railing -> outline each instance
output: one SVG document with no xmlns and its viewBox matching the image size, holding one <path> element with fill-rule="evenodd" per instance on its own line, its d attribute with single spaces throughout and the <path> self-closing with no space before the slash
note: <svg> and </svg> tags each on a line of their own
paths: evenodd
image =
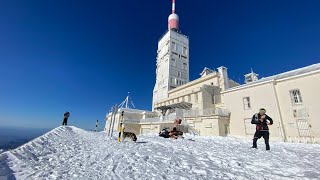
<svg viewBox="0 0 320 180">
<path fill-rule="evenodd" d="M 185 120 L 183 120 L 181 124 L 182 126 L 186 127 L 188 133 L 190 133 L 194 135 L 200 135 L 200 132 L 195 129 L 194 127 L 190 126 L 190 124 Z"/>
<path fill-rule="evenodd" d="M 140 122 L 138 123 L 142 123 L 155 122 L 160 122 L 161 120 L 161 118 L 159 117 L 156 117 L 152 118 L 140 119 Z"/>
<path fill-rule="evenodd" d="M 229 117 L 230 113 L 229 110 L 220 108 L 209 108 L 207 109 L 196 109 L 188 110 L 176 109 L 176 112 L 168 115 L 167 116 L 163 116 L 151 118 L 141 119 L 131 119 L 123 121 L 126 123 L 147 123 L 166 122 L 173 122 L 178 118 L 192 117 L 209 116 L 213 116 L 215 115 L 223 117 Z"/>
<path fill-rule="evenodd" d="M 224 117 L 228 117 L 230 113 L 229 110 L 220 108 L 210 108 L 206 109 L 196 109 L 188 110 L 183 112 L 183 117 L 192 117 L 207 116 L 211 116 L 216 115 Z"/>
<path fill-rule="evenodd" d="M 129 119 L 122 121 L 125 123 L 130 123 L 139 124 L 140 122 L 140 120 L 138 119 Z"/>
<path fill-rule="evenodd" d="M 123 121 L 126 123 L 147 123 L 164 122 L 174 122 L 174 121 L 177 117 L 178 116 L 174 113 L 172 114 L 171 114 L 167 116 L 156 117 L 152 118 L 140 119 L 130 119 Z"/>
</svg>

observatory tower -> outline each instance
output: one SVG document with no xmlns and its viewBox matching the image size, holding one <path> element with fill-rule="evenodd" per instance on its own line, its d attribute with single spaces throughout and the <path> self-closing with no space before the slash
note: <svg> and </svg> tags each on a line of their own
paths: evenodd
<svg viewBox="0 0 320 180">
<path fill-rule="evenodd" d="M 153 110 L 155 110 L 154 107 L 155 104 L 160 102 L 168 97 L 168 91 L 180 86 L 189 82 L 189 38 L 181 33 L 179 30 L 179 16 L 175 13 L 175 9 L 176 5 L 175 0 L 173 0 L 172 5 L 172 12 L 168 19 L 168 30 L 159 41 L 158 44 L 156 70 L 156 81 L 153 92 Z"/>
</svg>

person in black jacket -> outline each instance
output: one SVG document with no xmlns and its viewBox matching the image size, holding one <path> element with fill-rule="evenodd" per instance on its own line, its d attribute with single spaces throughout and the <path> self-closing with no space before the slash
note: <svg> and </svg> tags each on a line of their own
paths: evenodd
<svg viewBox="0 0 320 180">
<path fill-rule="evenodd" d="M 256 131 L 254 135 L 253 142 L 253 147 L 251 148 L 257 148 L 257 140 L 261 138 L 262 137 L 264 138 L 266 146 L 266 150 L 270 150 L 269 139 L 269 130 L 268 125 L 272 125 L 273 124 L 273 120 L 267 115 L 266 114 L 266 110 L 263 108 L 261 108 L 258 113 L 253 116 L 252 119 L 251 123 L 254 124 L 256 124 Z"/>
<path fill-rule="evenodd" d="M 67 111 L 68 112 L 64 113 L 64 119 L 62 125 L 67 125 L 67 122 L 70 115 L 71 114 Z"/>
</svg>

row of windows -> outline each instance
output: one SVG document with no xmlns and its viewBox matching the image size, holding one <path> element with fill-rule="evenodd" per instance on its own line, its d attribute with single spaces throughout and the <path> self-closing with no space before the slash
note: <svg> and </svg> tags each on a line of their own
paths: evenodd
<svg viewBox="0 0 320 180">
<path fill-rule="evenodd" d="M 177 45 L 175 42 L 172 42 L 172 50 L 177 51 L 178 50 Z M 187 47 L 182 47 L 182 53 L 183 55 L 187 55 Z"/>
<path fill-rule="evenodd" d="M 298 105 L 302 104 L 303 101 L 302 98 L 301 94 L 299 89 L 296 89 L 289 91 L 290 96 L 292 105 Z M 250 97 L 245 97 L 244 96 L 243 101 L 244 110 L 250 110 L 251 108 L 251 102 Z"/>
<path fill-rule="evenodd" d="M 176 78 L 171 77 L 170 79 L 170 83 L 172 84 L 179 85 L 183 85 L 187 83 L 186 81 L 176 79 Z"/>
<path fill-rule="evenodd" d="M 175 67 L 177 66 L 177 61 L 175 59 L 171 59 L 171 63 L 172 61 L 171 65 Z M 182 68 L 182 69 L 187 70 L 188 68 L 187 63 L 182 63 Z M 180 67 L 181 65 L 181 64 L 179 65 Z"/>
</svg>

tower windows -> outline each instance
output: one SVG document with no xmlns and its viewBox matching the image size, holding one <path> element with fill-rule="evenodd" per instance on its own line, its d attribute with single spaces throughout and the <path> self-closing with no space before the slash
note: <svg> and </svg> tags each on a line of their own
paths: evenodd
<svg viewBox="0 0 320 180">
<path fill-rule="evenodd" d="M 170 60 L 172 61 L 172 66 L 176 66 L 176 62 L 175 59 Z"/>
<path fill-rule="evenodd" d="M 187 48 L 185 47 L 183 47 L 183 54 L 186 55 L 187 55 Z"/>
<path fill-rule="evenodd" d="M 174 42 L 172 42 L 172 50 L 176 51 L 177 47 L 176 48 L 176 43 Z"/>
<path fill-rule="evenodd" d="M 185 63 L 183 63 L 183 69 L 186 70 L 187 70 L 187 64 Z"/>
</svg>

